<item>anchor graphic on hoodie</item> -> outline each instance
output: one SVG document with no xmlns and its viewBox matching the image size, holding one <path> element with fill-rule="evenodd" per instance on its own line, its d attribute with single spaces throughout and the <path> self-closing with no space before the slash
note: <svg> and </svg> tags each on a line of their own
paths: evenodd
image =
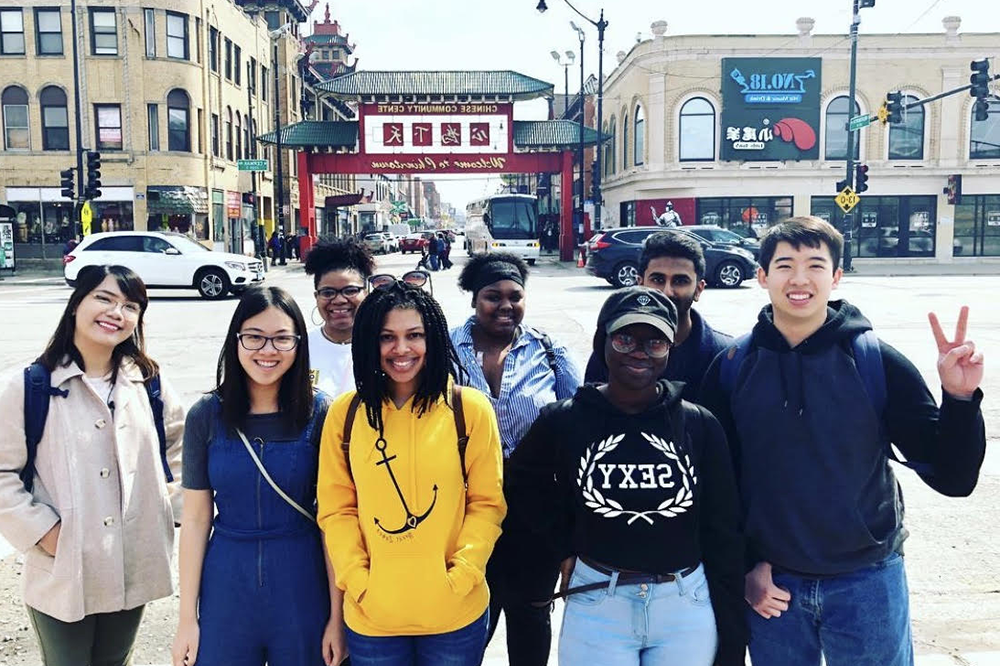
<svg viewBox="0 0 1000 666">
<path fill-rule="evenodd" d="M 427 518 L 435 506 L 438 493 L 438 486 L 434 484 L 433 489 L 434 495 L 431 504 L 423 514 L 419 515 L 412 513 L 401 490 L 390 464 L 397 456 L 386 456 L 387 441 L 380 436 L 374 445 L 383 458 L 375 464 L 384 465 L 392 482 L 406 515 L 405 523 L 399 529 L 388 529 L 383 526 L 378 518 L 374 519 L 375 525 L 384 532 L 392 535 L 404 533 L 415 528 Z"/>
</svg>

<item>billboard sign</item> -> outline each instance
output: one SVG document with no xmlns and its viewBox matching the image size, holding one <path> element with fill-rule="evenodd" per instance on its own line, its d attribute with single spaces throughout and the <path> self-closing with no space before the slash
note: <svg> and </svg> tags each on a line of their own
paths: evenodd
<svg viewBox="0 0 1000 666">
<path fill-rule="evenodd" d="M 775 161 L 819 159 L 820 98 L 822 58 L 724 58 L 722 62 L 722 81 L 723 107 L 721 117 L 723 132 L 720 158 L 725 161 Z"/>
<path fill-rule="evenodd" d="M 362 130 L 361 141 L 362 152 L 385 155 L 462 154 L 488 155 L 501 155 L 511 152 L 511 130 L 513 105 L 508 103 L 449 103 L 427 104 L 399 103 L 361 104 L 360 114 Z"/>
</svg>

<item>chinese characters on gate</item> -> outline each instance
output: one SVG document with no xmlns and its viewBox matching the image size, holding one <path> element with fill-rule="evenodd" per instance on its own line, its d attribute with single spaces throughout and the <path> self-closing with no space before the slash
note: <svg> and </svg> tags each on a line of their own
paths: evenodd
<svg viewBox="0 0 1000 666">
<path fill-rule="evenodd" d="M 496 155 L 509 153 L 511 149 L 512 104 L 489 103 L 465 104 L 379 104 L 362 104 L 361 120 L 365 152 L 379 154 L 437 155 L 441 154 Z"/>
</svg>

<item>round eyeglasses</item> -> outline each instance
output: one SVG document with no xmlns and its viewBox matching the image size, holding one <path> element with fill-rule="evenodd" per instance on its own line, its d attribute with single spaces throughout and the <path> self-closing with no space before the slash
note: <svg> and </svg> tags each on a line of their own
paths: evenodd
<svg viewBox="0 0 1000 666">
<path fill-rule="evenodd" d="M 364 287 L 356 285 L 349 285 L 341 288 L 325 287 L 319 289 L 314 292 L 314 296 L 324 300 L 332 300 L 341 295 L 348 299 L 352 299 L 358 296 L 364 291 Z"/>
<path fill-rule="evenodd" d="M 405 273 L 400 277 L 390 274 L 380 274 L 369 277 L 369 284 L 376 289 L 383 289 L 391 287 L 395 282 L 399 281 L 405 284 L 423 289 L 426 285 L 430 285 L 430 293 L 433 294 L 433 287 L 430 273 L 422 270 L 413 270 Z"/>
<path fill-rule="evenodd" d="M 246 333 L 237 333 L 236 336 L 243 348 L 249 351 L 257 351 L 263 349 L 269 340 L 276 351 L 292 351 L 297 347 L 301 336 L 298 335 L 288 334 L 273 336 L 266 336 L 258 334 Z"/>
<path fill-rule="evenodd" d="M 633 352 L 640 346 L 640 342 L 631 335 L 624 333 L 611 333 L 610 338 L 612 347 L 617 353 L 628 354 Z M 645 353 L 652 358 L 663 358 L 667 356 L 671 347 L 671 343 L 666 338 L 653 338 L 642 341 L 641 345 Z"/>
</svg>

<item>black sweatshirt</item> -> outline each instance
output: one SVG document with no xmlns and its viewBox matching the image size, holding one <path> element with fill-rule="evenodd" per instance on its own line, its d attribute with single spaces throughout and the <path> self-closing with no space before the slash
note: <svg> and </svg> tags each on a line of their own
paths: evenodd
<svg viewBox="0 0 1000 666">
<path fill-rule="evenodd" d="M 573 397 L 545 407 L 508 461 L 505 488 L 510 518 L 527 527 L 534 539 L 548 539 L 560 559 L 581 555 L 615 568 L 662 574 L 704 563 L 719 633 L 718 665 L 743 664 L 746 635 L 743 594 L 743 539 L 738 527 L 740 512 L 734 473 L 722 428 L 708 411 L 679 399 L 682 385 L 660 380 L 661 397 L 641 414 L 627 414 L 618 410 L 593 386 L 582 386 Z M 537 544 L 525 543 L 523 549 L 537 550 Z"/>
<path fill-rule="evenodd" d="M 940 411 L 918 371 L 908 359 L 886 343 L 879 341 L 888 397 L 883 415 L 877 415 L 853 360 L 851 340 L 872 326 L 854 306 L 842 301 L 830 302 L 826 324 L 792 350 L 774 325 L 771 305 L 764 308 L 754 329 L 750 349 L 736 375 L 732 396 L 719 380 L 723 354 L 714 361 L 705 377 L 700 403 L 710 410 L 725 428 L 739 482 L 747 541 L 748 567 L 762 560 L 794 573 L 822 576 L 843 574 L 876 563 L 900 548 L 907 535 L 902 523 L 903 507 L 880 427 L 907 460 L 928 465 L 920 477 L 935 490 L 949 496 L 968 496 L 974 489 L 985 453 L 985 431 L 980 407 L 982 392 L 977 390 L 971 401 L 959 401 L 945 394 Z"/>
</svg>

